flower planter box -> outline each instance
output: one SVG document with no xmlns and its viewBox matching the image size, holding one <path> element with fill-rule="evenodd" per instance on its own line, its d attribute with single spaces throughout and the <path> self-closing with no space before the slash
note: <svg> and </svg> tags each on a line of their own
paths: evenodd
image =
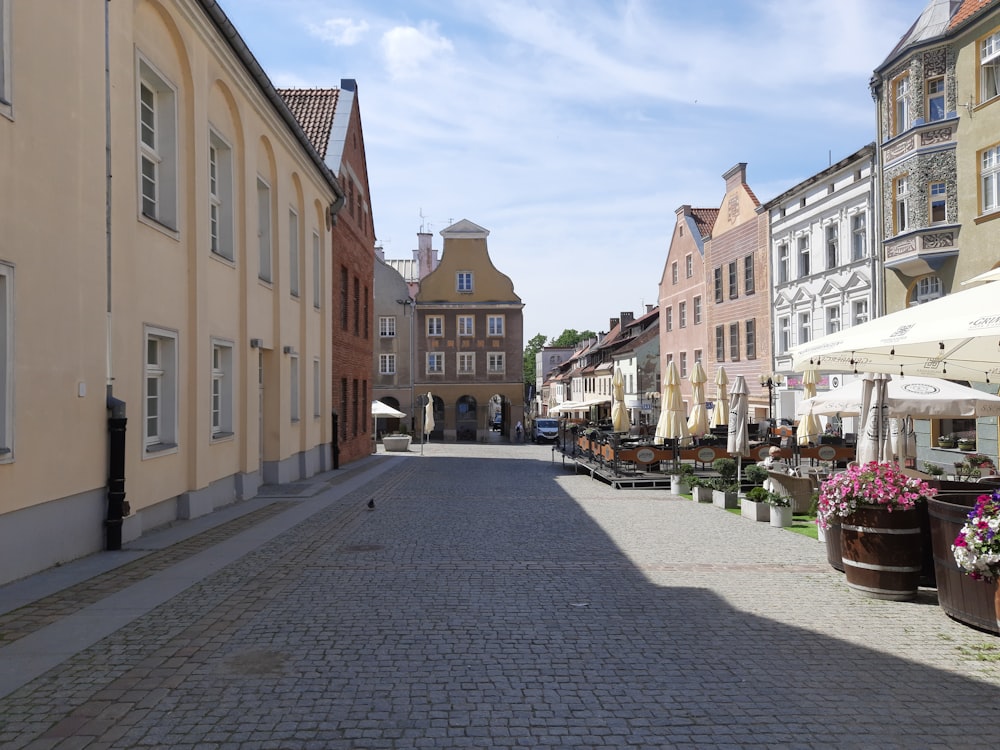
<svg viewBox="0 0 1000 750">
<path fill-rule="evenodd" d="M 937 442 L 937 447 L 944 449 L 954 449 L 956 446 L 956 441 L 944 438 L 939 438 Z"/>
<path fill-rule="evenodd" d="M 700 503 L 708 503 L 713 502 L 713 490 L 709 487 L 697 486 L 693 488 L 693 496 L 696 501 Z"/>
<path fill-rule="evenodd" d="M 712 503 L 717 507 L 725 509 L 734 509 L 738 507 L 738 494 L 734 491 L 730 491 L 712 490 Z"/>
<path fill-rule="evenodd" d="M 671 493 L 676 495 L 691 494 L 692 489 L 685 479 L 682 475 L 671 475 Z"/>
<path fill-rule="evenodd" d="M 400 435 L 398 436 L 384 436 L 382 439 L 384 449 L 388 452 L 407 452 L 409 449 L 411 438 L 409 435 Z"/>
<path fill-rule="evenodd" d="M 772 527 L 783 528 L 791 526 L 793 521 L 793 508 L 790 506 L 785 506 L 769 505 L 769 522 Z"/>
<path fill-rule="evenodd" d="M 741 498 L 741 516 L 757 522 L 765 522 L 769 520 L 770 516 L 770 505 L 765 502 L 755 502 L 746 498 Z"/>
<path fill-rule="evenodd" d="M 842 556 L 841 529 L 840 519 L 835 517 L 829 520 L 829 526 L 824 533 L 827 559 L 828 562 L 833 568 L 842 573 L 844 572 L 844 566 Z"/>
<path fill-rule="evenodd" d="M 957 448 L 961 451 L 967 452 L 971 452 L 976 450 L 976 440 L 961 440 L 961 439 L 957 441 Z"/>
</svg>

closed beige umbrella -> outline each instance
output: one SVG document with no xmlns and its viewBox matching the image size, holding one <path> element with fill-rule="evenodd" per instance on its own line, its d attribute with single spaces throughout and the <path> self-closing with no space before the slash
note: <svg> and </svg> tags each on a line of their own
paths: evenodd
<svg viewBox="0 0 1000 750">
<path fill-rule="evenodd" d="M 692 397 L 693 405 L 687 424 L 690 435 L 694 437 L 701 437 L 709 432 L 709 427 L 707 411 L 705 405 L 705 384 L 707 380 L 707 375 L 700 361 L 695 361 L 689 380 L 692 386 Z"/>
<path fill-rule="evenodd" d="M 717 388 L 716 399 L 710 422 L 710 427 L 714 428 L 728 425 L 729 421 L 728 382 L 728 376 L 724 367 L 720 366 L 717 371 L 715 381 Z"/>
<path fill-rule="evenodd" d="M 612 389 L 613 403 L 611 411 L 612 423 L 615 432 L 627 432 L 630 427 L 630 422 L 627 410 L 624 401 L 624 378 L 621 372 L 620 368 L 616 367 L 611 381 Z"/>
<path fill-rule="evenodd" d="M 796 432 L 798 446 L 806 446 L 812 443 L 818 443 L 822 428 L 818 416 L 810 410 L 800 420 Z M 815 397 L 817 393 L 816 387 L 819 377 L 816 368 L 807 368 L 803 373 L 802 383 L 803 387 L 803 398 L 807 399 Z"/>
<path fill-rule="evenodd" d="M 655 437 L 660 440 L 677 440 L 687 436 L 687 431 L 683 403 L 681 399 L 680 386 L 681 381 L 675 363 L 671 360 L 668 366 L 665 382 L 660 418 L 656 427 Z"/>
</svg>

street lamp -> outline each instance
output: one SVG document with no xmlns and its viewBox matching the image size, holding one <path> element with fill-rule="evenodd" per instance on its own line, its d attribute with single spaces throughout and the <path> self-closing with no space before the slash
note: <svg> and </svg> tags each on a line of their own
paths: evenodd
<svg viewBox="0 0 1000 750">
<path fill-rule="evenodd" d="M 761 374 L 759 377 L 759 382 L 761 386 L 766 388 L 768 392 L 769 420 L 773 427 L 774 419 L 774 388 L 784 385 L 784 376 L 773 373 Z"/>
<path fill-rule="evenodd" d="M 405 299 L 397 299 L 396 302 L 403 306 L 403 317 L 406 318 L 406 308 L 409 306 L 411 311 L 409 329 L 409 375 L 410 405 L 411 419 L 416 419 L 414 410 L 415 404 L 415 337 L 416 315 L 415 307 L 416 303 L 415 299 L 409 297 Z M 410 426 L 415 428 L 415 424 Z"/>
</svg>

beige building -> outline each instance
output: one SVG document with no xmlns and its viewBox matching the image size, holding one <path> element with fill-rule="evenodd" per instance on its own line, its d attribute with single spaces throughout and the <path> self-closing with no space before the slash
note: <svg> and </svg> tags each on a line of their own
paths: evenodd
<svg viewBox="0 0 1000 750">
<path fill-rule="evenodd" d="M 422 278 L 416 297 L 416 316 L 414 386 L 418 395 L 432 394 L 436 427 L 431 438 L 450 440 L 484 440 L 493 408 L 502 414 L 504 435 L 513 438 L 515 423 L 524 421 L 523 344 L 522 301 L 514 292 L 512 280 L 493 265 L 487 246 L 489 231 L 467 220 L 462 220 L 441 231 L 444 242 L 440 261 L 434 270 Z"/>
<path fill-rule="evenodd" d="M 137 537 L 150 528 L 199 515 L 257 493 L 261 484 L 293 480 L 330 466 L 330 228 L 343 197 L 336 181 L 217 4 L 208 0 L 178 0 L 58 4 L 0 0 L 0 297 L 0 583 Z"/>
</svg>

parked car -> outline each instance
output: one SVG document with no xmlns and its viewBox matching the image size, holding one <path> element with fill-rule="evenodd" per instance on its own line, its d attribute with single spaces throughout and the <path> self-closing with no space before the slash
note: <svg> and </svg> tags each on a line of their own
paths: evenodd
<svg viewBox="0 0 1000 750">
<path fill-rule="evenodd" d="M 542 441 L 555 441 L 558 439 L 559 423 L 557 419 L 551 418 L 538 418 L 534 420 L 532 432 L 532 441 L 536 443 Z"/>
</svg>

